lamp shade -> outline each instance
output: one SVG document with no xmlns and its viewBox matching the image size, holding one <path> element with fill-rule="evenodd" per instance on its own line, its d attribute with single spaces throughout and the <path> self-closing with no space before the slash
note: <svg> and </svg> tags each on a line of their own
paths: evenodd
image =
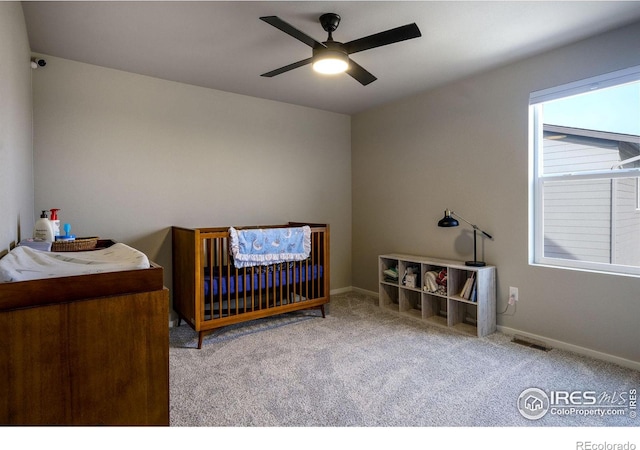
<svg viewBox="0 0 640 450">
<path fill-rule="evenodd" d="M 438 222 L 438 226 L 441 227 L 455 227 L 459 225 L 459 224 L 458 220 L 457 220 L 451 216 L 451 211 L 447 210 L 445 210 L 445 214 L 443 218 Z"/>
</svg>

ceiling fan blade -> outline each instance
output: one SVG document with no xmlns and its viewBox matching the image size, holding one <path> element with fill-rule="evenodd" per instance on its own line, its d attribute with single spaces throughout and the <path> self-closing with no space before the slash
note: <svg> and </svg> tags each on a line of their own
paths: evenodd
<svg viewBox="0 0 640 450">
<path fill-rule="evenodd" d="M 410 39 L 416 38 L 421 36 L 421 32 L 415 23 L 413 23 L 371 35 L 345 43 L 344 47 L 349 55 L 358 52 Z"/>
<path fill-rule="evenodd" d="M 302 42 L 313 48 L 321 47 L 325 47 L 325 45 L 317 41 L 311 37 L 276 16 L 265 16 L 259 18 L 269 24 L 293 37 Z"/>
<path fill-rule="evenodd" d="M 349 69 L 345 72 L 348 74 L 364 86 L 368 85 L 377 79 L 376 77 L 359 65 L 350 59 L 349 62 Z"/>
<path fill-rule="evenodd" d="M 312 62 L 312 58 L 309 58 L 302 60 L 274 70 L 263 74 L 260 76 L 267 77 L 272 77 L 281 74 L 299 67 L 303 66 Z"/>
</svg>

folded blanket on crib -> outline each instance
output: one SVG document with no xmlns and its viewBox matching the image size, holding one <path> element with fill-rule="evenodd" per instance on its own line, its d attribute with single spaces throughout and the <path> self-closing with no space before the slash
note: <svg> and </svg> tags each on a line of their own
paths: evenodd
<svg viewBox="0 0 640 450">
<path fill-rule="evenodd" d="M 236 230 L 233 226 L 229 229 L 230 237 L 230 248 L 236 267 L 241 268 L 285 262 L 305 260 L 309 257 L 311 246 L 310 242 L 311 230 L 309 226 L 302 227 Z"/>
<path fill-rule="evenodd" d="M 133 248 L 121 243 L 116 243 L 110 247 L 100 250 L 73 252 L 50 252 L 42 251 L 19 245 L 0 260 L 0 282 L 22 281 L 49 278 L 139 269 L 150 268 L 150 262 L 145 254 Z"/>
</svg>

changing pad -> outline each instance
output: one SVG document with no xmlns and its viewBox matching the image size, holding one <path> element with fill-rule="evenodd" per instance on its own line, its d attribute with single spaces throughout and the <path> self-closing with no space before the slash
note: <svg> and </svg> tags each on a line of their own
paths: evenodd
<svg viewBox="0 0 640 450">
<path fill-rule="evenodd" d="M 121 243 L 117 243 L 107 248 L 99 250 L 74 252 L 49 252 L 36 250 L 25 246 L 18 246 L 0 260 L 0 282 L 10 282 L 100 273 L 150 268 L 150 264 L 146 255 L 138 250 Z"/>
</svg>

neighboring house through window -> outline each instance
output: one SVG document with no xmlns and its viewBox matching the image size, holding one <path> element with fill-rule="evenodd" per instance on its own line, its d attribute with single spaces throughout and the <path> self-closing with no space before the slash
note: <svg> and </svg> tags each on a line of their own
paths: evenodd
<svg viewBox="0 0 640 450">
<path fill-rule="evenodd" d="M 530 262 L 560 267 L 640 275 L 640 66 L 586 80 L 532 93 L 530 98 L 531 122 L 531 150 L 530 165 L 531 187 L 531 229 Z"/>
</svg>

